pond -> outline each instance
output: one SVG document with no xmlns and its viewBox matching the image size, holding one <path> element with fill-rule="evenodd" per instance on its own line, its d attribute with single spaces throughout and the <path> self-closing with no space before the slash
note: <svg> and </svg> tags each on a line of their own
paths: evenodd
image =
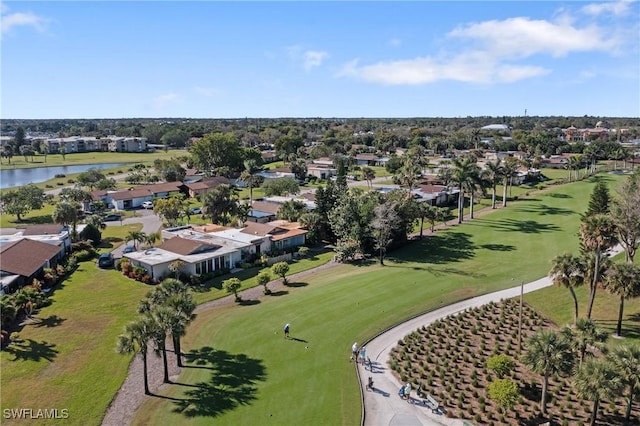
<svg viewBox="0 0 640 426">
<path fill-rule="evenodd" d="M 67 175 L 75 173 L 80 173 L 92 168 L 102 169 L 126 166 L 126 163 L 104 163 L 100 164 L 76 165 L 63 166 L 43 167 L 33 168 L 0 170 L 0 189 L 22 186 L 31 183 L 38 183 L 46 181 L 53 178 L 58 174 L 63 174 Z"/>
</svg>

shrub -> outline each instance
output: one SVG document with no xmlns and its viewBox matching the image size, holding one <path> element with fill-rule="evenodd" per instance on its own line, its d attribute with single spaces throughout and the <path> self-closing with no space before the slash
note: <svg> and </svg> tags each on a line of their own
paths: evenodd
<svg viewBox="0 0 640 426">
<path fill-rule="evenodd" d="M 46 183 L 45 188 L 53 188 L 53 186 L 49 184 L 47 184 Z"/>
<path fill-rule="evenodd" d="M 76 261 L 87 261 L 93 258 L 94 257 L 96 253 L 94 249 L 90 249 L 92 250 L 81 250 L 77 252 L 75 252 L 73 256 L 78 260 Z"/>
<path fill-rule="evenodd" d="M 91 241 L 92 246 L 95 246 L 99 244 L 102 238 L 101 231 L 97 227 L 92 224 L 87 224 L 85 228 L 80 232 L 80 239 Z"/>
<path fill-rule="evenodd" d="M 497 379 L 489 384 L 488 391 L 489 398 L 497 402 L 502 408 L 510 408 L 514 406 L 519 399 L 520 395 L 519 389 L 516 383 L 509 379 Z"/>
<path fill-rule="evenodd" d="M 57 182 L 56 184 L 59 186 L 63 186 L 65 184 L 62 182 Z"/>
<path fill-rule="evenodd" d="M 67 182 L 69 184 L 74 184 L 75 182 L 75 180 L 73 179 L 68 179 Z"/>
<path fill-rule="evenodd" d="M 65 267 L 65 273 L 69 273 L 74 272 L 78 265 L 78 260 L 74 256 L 70 256 Z"/>
<path fill-rule="evenodd" d="M 500 379 L 511 372 L 515 366 L 514 362 L 510 358 L 505 355 L 494 355 L 489 357 L 486 364 L 487 368 L 491 369 L 497 374 Z"/>
<path fill-rule="evenodd" d="M 55 173 L 54 178 L 64 178 L 67 176 L 64 174 L 56 174 Z"/>
<path fill-rule="evenodd" d="M 243 269 L 248 269 L 254 266 L 250 263 L 241 263 L 240 266 Z"/>
<path fill-rule="evenodd" d="M 300 257 L 305 257 L 308 255 L 309 249 L 309 248 L 305 246 L 300 246 L 297 252 Z"/>
</svg>

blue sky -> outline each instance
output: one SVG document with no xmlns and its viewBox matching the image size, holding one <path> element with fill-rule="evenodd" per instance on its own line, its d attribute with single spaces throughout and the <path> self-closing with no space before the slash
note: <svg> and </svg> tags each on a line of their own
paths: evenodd
<svg viewBox="0 0 640 426">
<path fill-rule="evenodd" d="M 329 2 L 148 2 L 113 1 L 109 2 L 6 2 L 1 7 L 1 118 L 104 118 L 161 117 L 222 118 L 259 117 L 443 117 L 522 115 L 549 115 L 640 116 L 640 6 L 634 1 L 596 2 L 515 1 Z"/>
</svg>

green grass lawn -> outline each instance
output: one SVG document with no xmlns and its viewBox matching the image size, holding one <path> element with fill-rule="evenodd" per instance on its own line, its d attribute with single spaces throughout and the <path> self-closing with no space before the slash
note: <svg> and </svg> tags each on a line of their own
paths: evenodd
<svg viewBox="0 0 640 426">
<path fill-rule="evenodd" d="M 99 270 L 93 261 L 79 263 L 79 269 L 60 285 L 51 296 L 52 305 L 44 308 L 36 315 L 38 319 L 34 324 L 25 325 L 19 333 L 23 342 L 0 352 L 0 368 L 2 372 L 1 403 L 2 408 L 68 408 L 69 417 L 64 424 L 85 425 L 99 425 L 106 409 L 126 376 L 131 357 L 115 353 L 115 343 L 125 324 L 134 318 L 137 305 L 150 288 L 128 279 L 112 270 Z M 42 424 L 56 424 L 56 420 L 38 422 Z M 6 418 L 2 424 L 12 424 Z"/>
<path fill-rule="evenodd" d="M 35 155 L 33 163 L 30 156 L 26 162 L 22 155 L 14 155 L 10 165 L 4 158 L 1 165 L 2 169 L 34 168 L 41 167 L 63 166 L 110 163 L 152 163 L 156 158 L 167 159 L 179 156 L 189 155 L 188 151 L 184 150 L 173 149 L 166 152 L 162 150 L 154 152 L 137 153 L 103 152 L 69 153 L 63 158 L 61 154 L 50 154 L 46 156 L 46 163 L 44 155 Z"/>
<path fill-rule="evenodd" d="M 189 330 L 184 346 L 201 365 L 185 369 L 177 384 L 165 388 L 163 396 L 178 399 L 152 398 L 138 412 L 134 424 L 242 424 L 357 424 L 361 418 L 358 385 L 348 360 L 350 346 L 354 341 L 362 342 L 384 329 L 409 317 L 459 300 L 513 286 L 519 280 L 531 281 L 547 274 L 552 257 L 564 251 L 577 252 L 579 215 L 584 209 L 593 185 L 592 180 L 558 187 L 513 203 L 506 209 L 501 209 L 461 226 L 452 227 L 390 254 L 384 267 L 373 264 L 366 266 L 343 265 L 311 277 L 282 296 L 267 298 L 252 306 L 230 306 L 201 313 Z M 287 322 L 292 323 L 292 335 L 302 341 L 283 341 L 280 328 Z M 239 363 L 232 370 L 226 370 L 220 360 L 229 360 Z M 226 392 L 227 386 L 242 387 L 241 395 Z M 618 178 L 603 176 L 612 184 Z M 627 314 L 633 314 L 634 308 L 630 307 Z"/>
</svg>

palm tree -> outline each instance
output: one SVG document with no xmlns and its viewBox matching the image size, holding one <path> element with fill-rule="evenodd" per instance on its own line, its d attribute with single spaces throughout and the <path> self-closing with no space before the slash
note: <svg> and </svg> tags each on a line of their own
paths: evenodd
<svg viewBox="0 0 640 426">
<path fill-rule="evenodd" d="M 164 304 L 169 308 L 171 314 L 168 319 L 168 329 L 172 339 L 178 367 L 182 367 L 181 339 L 186 333 L 186 329 L 189 323 L 193 320 L 194 316 L 195 304 L 190 293 L 183 293 L 170 296 Z"/>
<path fill-rule="evenodd" d="M 73 233 L 75 236 L 78 216 L 78 211 L 76 206 L 72 204 L 63 202 L 57 204 L 52 215 L 52 219 L 54 222 L 65 226 L 72 225 Z"/>
<path fill-rule="evenodd" d="M 579 171 L 581 162 L 578 156 L 570 156 L 567 163 L 567 167 L 569 170 L 569 182 L 571 182 L 572 178 L 572 171 L 575 170 L 575 180 L 577 181 L 579 178 Z"/>
<path fill-rule="evenodd" d="M 595 356 L 594 350 L 603 352 L 607 351 L 606 342 L 609 336 L 607 331 L 597 327 L 593 320 L 584 318 L 579 318 L 576 322 L 573 328 L 565 327 L 562 332 L 570 339 L 570 344 L 578 356 L 579 364 L 581 366 L 586 356 Z"/>
<path fill-rule="evenodd" d="M 156 352 L 161 353 L 163 364 L 163 383 L 169 383 L 168 362 L 166 348 L 166 339 L 168 334 L 169 334 L 172 323 L 172 318 L 173 312 L 169 307 L 162 305 L 155 307 L 147 314 L 153 323 L 154 327 L 153 339 L 156 345 Z"/>
<path fill-rule="evenodd" d="M 144 238 L 144 242 L 150 247 L 153 247 L 155 243 L 161 239 L 161 235 L 160 232 L 151 232 L 153 233 L 146 234 Z"/>
<path fill-rule="evenodd" d="M 634 395 L 640 394 L 640 345 L 636 344 L 625 344 L 617 346 L 609 355 L 609 358 L 621 382 L 628 391 L 628 402 L 625 417 L 625 424 L 629 423 L 632 410 Z"/>
<path fill-rule="evenodd" d="M 122 354 L 127 354 L 135 352 L 142 354 L 143 365 L 144 389 L 145 394 L 150 395 L 148 380 L 148 365 L 147 361 L 148 345 L 153 336 L 153 324 L 148 317 L 142 317 L 137 320 L 128 324 L 125 328 L 125 334 L 118 336 L 117 351 Z"/>
<path fill-rule="evenodd" d="M 577 373 L 574 379 L 574 383 L 577 393 L 580 398 L 591 400 L 594 402 L 589 425 L 595 426 L 599 404 L 602 399 L 608 399 L 613 398 L 619 394 L 622 388 L 622 383 L 617 376 L 616 372 L 611 364 L 605 361 L 597 359 L 591 359 L 583 364 Z"/>
<path fill-rule="evenodd" d="M 516 175 L 518 167 L 518 160 L 512 157 L 507 157 L 504 162 L 503 167 L 504 188 L 503 189 L 503 207 L 506 207 L 507 203 L 507 186 L 509 189 L 509 196 L 511 196 L 511 191 L 513 184 L 513 179 Z"/>
<path fill-rule="evenodd" d="M 503 170 L 501 162 L 501 159 L 498 158 L 495 162 L 488 162 L 486 165 L 487 177 L 491 183 L 492 193 L 492 209 L 496 209 L 496 198 L 497 186 L 499 182 L 503 179 Z"/>
<path fill-rule="evenodd" d="M 370 167 L 363 167 L 362 169 L 362 173 L 363 179 L 367 181 L 369 189 L 370 188 L 372 187 L 372 181 L 376 178 L 376 174 L 374 169 Z"/>
<path fill-rule="evenodd" d="M 609 293 L 616 295 L 620 297 L 620 301 L 616 333 L 618 336 L 622 336 L 622 323 L 624 307 L 624 301 L 631 298 L 640 296 L 640 266 L 629 263 L 614 263 L 611 268 L 607 271 L 604 286 Z"/>
<path fill-rule="evenodd" d="M 407 153 L 403 159 L 403 165 L 393 177 L 394 182 L 399 184 L 399 185 L 407 188 L 408 193 L 408 197 L 410 197 L 413 188 L 421 175 L 421 168 L 419 164 L 418 159 Z"/>
<path fill-rule="evenodd" d="M 250 193 L 250 203 L 253 204 L 253 188 L 256 183 L 256 179 L 255 175 L 260 169 L 254 160 L 246 160 L 244 163 L 244 168 L 240 175 L 239 180 L 247 185 L 248 185 Z"/>
<path fill-rule="evenodd" d="M 578 318 L 578 302 L 574 288 L 583 284 L 584 283 L 580 266 L 581 259 L 578 257 L 568 253 L 566 253 L 555 257 L 552 261 L 552 267 L 549 273 L 551 275 L 554 285 L 568 288 L 571 294 L 574 304 L 574 325 Z"/>
<path fill-rule="evenodd" d="M 145 240 L 146 234 L 140 231 L 131 231 L 126 235 L 125 240 L 127 242 L 132 241 L 134 242 L 134 246 L 137 250 L 137 244 L 138 242 L 142 242 Z"/>
<path fill-rule="evenodd" d="M 24 312 L 27 317 L 30 318 L 34 310 L 40 305 L 44 298 L 43 293 L 39 289 L 32 287 L 27 286 L 22 288 L 16 293 L 15 298 L 15 305 Z"/>
<path fill-rule="evenodd" d="M 456 182 L 459 189 L 458 208 L 458 223 L 461 224 L 463 220 L 464 204 L 464 196 L 465 190 L 473 187 L 473 183 L 475 179 L 475 174 L 477 170 L 477 166 L 474 160 L 470 157 L 465 157 L 461 159 L 457 158 L 451 160 L 454 166 L 453 175 L 453 181 Z"/>
<path fill-rule="evenodd" d="M 602 214 L 596 214 L 590 216 L 584 217 L 580 229 L 583 245 L 585 250 L 590 251 L 594 254 L 594 261 L 592 279 L 590 283 L 590 292 L 587 311 L 587 318 L 591 318 L 591 315 L 597 287 L 600 280 L 602 254 L 606 250 L 612 247 L 617 243 L 616 228 L 615 224 L 610 216 Z"/>
<path fill-rule="evenodd" d="M 633 175 L 625 180 L 617 191 L 617 193 L 612 202 L 611 209 L 611 214 L 617 226 L 619 241 L 625 250 L 627 262 L 633 263 L 635 254 L 637 249 L 640 244 L 640 180 L 639 175 Z"/>
<path fill-rule="evenodd" d="M 528 341 L 526 347 L 526 351 L 523 355 L 522 360 L 531 370 L 543 376 L 542 387 L 542 394 L 540 403 L 542 414 L 545 416 L 547 411 L 546 406 L 548 383 L 549 378 L 552 374 L 569 372 L 573 366 L 573 355 L 568 340 L 560 333 L 548 330 L 540 330 L 533 335 Z"/>
</svg>

